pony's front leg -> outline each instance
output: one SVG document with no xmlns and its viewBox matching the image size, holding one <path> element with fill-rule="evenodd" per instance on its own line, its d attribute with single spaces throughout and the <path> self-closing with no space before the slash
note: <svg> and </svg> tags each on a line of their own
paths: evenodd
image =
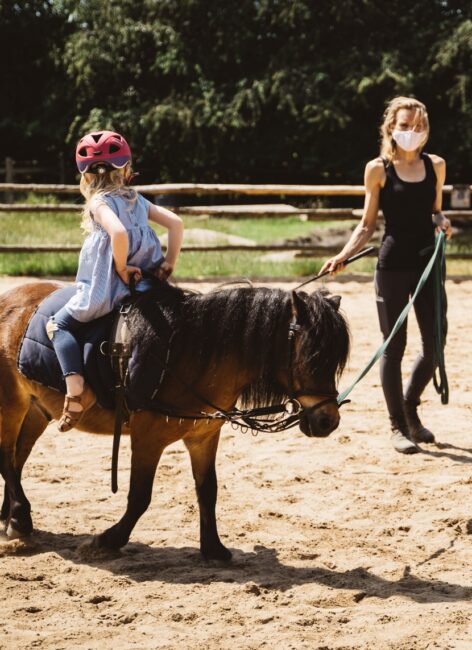
<svg viewBox="0 0 472 650">
<path fill-rule="evenodd" d="M 220 434 L 219 430 L 205 437 L 183 438 L 190 455 L 200 512 L 200 547 L 201 553 L 205 560 L 212 560 L 229 561 L 233 554 L 221 543 L 217 530 L 215 509 L 217 497 L 217 480 L 215 466 L 215 460 Z"/>
<path fill-rule="evenodd" d="M 163 450 L 165 446 L 159 438 L 158 433 L 149 426 L 142 426 L 139 430 L 131 429 L 131 472 L 127 508 L 124 515 L 118 523 L 105 531 L 94 539 L 94 545 L 101 548 L 118 549 L 127 544 L 132 531 L 137 522 L 147 509 L 151 500 L 153 483 L 157 466 Z"/>
</svg>

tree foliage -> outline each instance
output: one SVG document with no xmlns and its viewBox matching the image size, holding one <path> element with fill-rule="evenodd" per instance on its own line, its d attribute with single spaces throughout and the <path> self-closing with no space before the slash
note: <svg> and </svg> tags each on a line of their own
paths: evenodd
<svg viewBox="0 0 472 650">
<path fill-rule="evenodd" d="M 27 150 L 42 148 L 45 158 L 66 149 L 71 160 L 75 142 L 84 131 L 95 128 L 113 128 L 126 134 L 136 153 L 136 167 L 143 169 L 146 180 L 290 182 L 359 182 L 365 162 L 378 153 L 378 126 L 387 100 L 398 94 L 414 95 L 428 105 L 432 128 L 429 149 L 447 158 L 450 178 L 470 181 L 469 153 L 472 149 L 472 107 L 470 65 L 472 58 L 472 8 L 469 0 L 417 0 L 413 3 L 380 3 L 373 0 L 295 0 L 161 0 L 37 0 L 22 3 L 0 0 L 0 40 L 5 55 L 1 59 L 3 83 L 9 98 L 0 109 L 0 137 L 8 155 L 30 157 Z M 33 58 L 27 55 L 26 41 L 36 50 Z"/>
</svg>

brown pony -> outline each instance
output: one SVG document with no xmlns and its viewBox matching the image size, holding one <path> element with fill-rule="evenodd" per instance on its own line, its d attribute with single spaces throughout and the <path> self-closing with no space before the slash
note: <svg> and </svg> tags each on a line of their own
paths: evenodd
<svg viewBox="0 0 472 650">
<path fill-rule="evenodd" d="M 339 424 L 336 383 L 345 365 L 349 348 L 348 326 L 339 311 L 339 296 L 329 296 L 326 291 L 291 293 L 276 289 L 243 287 L 222 289 L 202 295 L 189 293 L 162 283 L 138 300 L 130 314 L 129 325 L 138 361 L 152 370 L 156 379 L 158 404 L 167 406 L 132 411 L 127 432 L 131 437 L 132 460 L 127 509 L 120 521 L 94 539 L 95 546 L 116 549 L 126 544 L 135 525 L 150 503 L 153 481 L 161 453 L 168 446 L 181 438 L 189 451 L 200 511 L 200 550 L 205 559 L 229 560 L 232 554 L 219 540 L 215 515 L 217 492 L 215 461 L 222 419 L 184 419 L 177 416 L 232 409 L 238 401 L 243 406 L 267 406 L 295 396 L 300 404 L 300 429 L 308 436 L 325 437 Z M 21 477 L 23 467 L 35 443 L 51 419 L 59 418 L 64 395 L 27 379 L 17 371 L 16 359 L 23 332 L 36 306 L 59 286 L 49 282 L 37 282 L 13 289 L 0 296 L 0 470 L 5 482 L 5 495 L 0 514 L 8 538 L 30 535 L 33 529 L 29 503 L 22 488 Z M 112 433 L 115 413 L 96 405 L 84 414 L 79 429 L 93 433 Z M 162 413 L 171 408 L 170 418 Z"/>
</svg>

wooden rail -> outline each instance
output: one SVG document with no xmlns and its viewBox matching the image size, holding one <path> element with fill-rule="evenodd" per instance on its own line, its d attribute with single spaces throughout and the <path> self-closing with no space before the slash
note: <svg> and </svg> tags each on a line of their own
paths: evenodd
<svg viewBox="0 0 472 650">
<path fill-rule="evenodd" d="M 362 196 L 365 191 L 364 185 L 297 185 L 275 184 L 209 184 L 187 183 L 174 183 L 172 184 L 160 184 L 138 185 L 134 186 L 137 191 L 150 195 L 186 194 L 199 195 L 257 195 L 298 196 Z M 0 183 L 0 192 L 78 194 L 79 190 L 78 185 L 56 184 L 38 184 Z M 443 191 L 448 194 L 452 191 L 453 185 L 445 185 Z"/>
<path fill-rule="evenodd" d="M 215 251 L 219 252 L 236 251 L 256 251 L 260 252 L 281 251 L 304 251 L 312 253 L 314 256 L 335 255 L 338 249 L 313 245 L 302 245 L 294 243 L 288 244 L 280 244 L 256 245 L 243 244 L 231 245 L 227 244 L 204 246 L 206 245 L 184 245 L 181 250 L 184 252 L 208 252 Z M 0 253 L 29 253 L 33 252 L 52 253 L 79 253 L 82 247 L 78 245 L 59 245 L 37 245 L 33 246 L 21 245 L 0 245 Z M 163 245 L 161 249 L 166 250 L 166 246 Z"/>
<path fill-rule="evenodd" d="M 57 212 L 57 213 L 82 211 L 84 205 L 71 203 L 57 204 L 35 204 L 13 203 L 2 203 L 0 206 L 0 212 L 29 212 L 34 213 Z"/>
<path fill-rule="evenodd" d="M 279 218 L 305 215 L 308 221 L 347 220 L 356 220 L 362 216 L 362 209 L 342 208 L 298 208 L 293 206 L 256 204 L 258 205 L 192 206 L 186 206 L 168 207 L 181 216 L 202 216 L 206 215 L 217 218 L 264 218 L 275 217 Z M 0 212 L 49 213 L 58 213 L 81 212 L 83 205 L 72 203 L 48 204 L 33 204 L 9 203 L 0 205 Z M 452 220 L 467 220 L 472 219 L 472 210 L 445 210 L 444 214 Z M 383 219 L 381 210 L 378 218 Z"/>
<path fill-rule="evenodd" d="M 327 257 L 335 255 L 339 252 L 339 248 L 291 243 L 287 244 L 251 245 L 213 245 L 209 246 L 199 245 L 184 245 L 181 250 L 184 252 L 245 252 L 259 252 L 296 251 L 300 253 L 305 253 L 312 257 Z M 75 245 L 60 245 L 37 245 L 33 246 L 19 245 L 0 245 L 0 253 L 8 253 L 12 254 L 27 253 L 66 253 L 77 254 L 81 251 L 81 246 Z M 447 252 L 447 259 L 462 260 L 467 260 L 472 259 L 472 253 L 453 253 Z M 375 250 L 369 255 L 373 256 L 377 254 L 377 250 Z M 162 245 L 162 249 L 165 251 L 166 247 Z"/>
<path fill-rule="evenodd" d="M 289 195 L 294 196 L 325 195 L 362 195 L 364 191 L 364 186 L 344 185 L 283 185 L 219 184 L 170 183 L 166 184 L 134 185 L 135 189 L 142 193 L 150 195 L 185 194 L 202 195 L 275 195 L 280 196 Z M 71 194 L 79 194 L 79 185 L 55 184 L 38 184 L 0 183 L 0 192 L 21 192 Z"/>
<path fill-rule="evenodd" d="M 206 215 L 214 217 L 249 218 L 284 217 L 298 215 L 306 215 L 309 220 L 324 220 L 339 219 L 350 220 L 354 218 L 352 208 L 300 208 L 283 204 L 275 205 L 259 204 L 255 205 L 232 205 L 210 206 L 167 206 L 181 216 L 199 216 Z M 52 213 L 80 212 L 84 205 L 71 203 L 45 204 L 3 203 L 0 207 L 0 212 Z"/>
</svg>

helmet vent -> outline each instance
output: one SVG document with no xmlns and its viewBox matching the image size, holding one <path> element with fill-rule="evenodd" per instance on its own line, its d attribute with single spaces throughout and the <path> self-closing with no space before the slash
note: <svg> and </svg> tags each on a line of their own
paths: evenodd
<svg viewBox="0 0 472 650">
<path fill-rule="evenodd" d="M 115 144 L 111 144 L 109 148 L 109 152 L 110 154 L 115 153 L 119 151 L 120 151 L 120 147 Z"/>
<path fill-rule="evenodd" d="M 99 133 L 95 134 L 91 134 L 91 136 L 94 140 L 97 144 L 98 143 L 102 135 L 102 133 Z"/>
<path fill-rule="evenodd" d="M 87 156 L 87 149 L 84 147 L 83 147 L 78 151 L 79 155 L 83 157 Z"/>
</svg>

